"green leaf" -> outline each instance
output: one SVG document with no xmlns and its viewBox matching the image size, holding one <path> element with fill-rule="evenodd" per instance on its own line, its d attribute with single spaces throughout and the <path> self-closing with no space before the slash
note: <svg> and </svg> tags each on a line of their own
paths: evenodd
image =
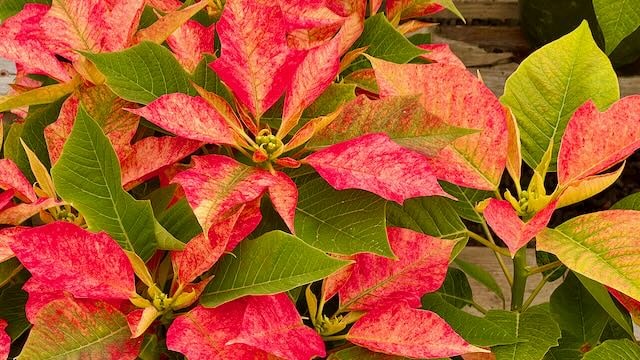
<svg viewBox="0 0 640 360">
<path fill-rule="evenodd" d="M 619 339 L 617 340 L 608 340 L 585 354 L 582 360 L 635 360 L 640 359 L 640 346 L 636 343 L 627 339 Z"/>
<path fill-rule="evenodd" d="M 497 324 L 487 319 L 475 316 L 457 308 L 444 300 L 440 294 L 433 293 L 423 296 L 422 301 L 422 308 L 434 312 L 444 319 L 458 334 L 471 344 L 484 347 L 513 344 L 520 340 L 511 332 L 501 327 Z"/>
<path fill-rule="evenodd" d="M 25 4 L 32 3 L 48 4 L 48 5 L 52 4 L 50 0 L 0 0 L 0 22 L 16 14 L 22 10 Z"/>
<path fill-rule="evenodd" d="M 468 238 L 467 229 L 448 199 L 440 197 L 420 197 L 406 200 L 402 206 L 394 202 L 390 202 L 387 206 L 387 220 L 389 225 L 406 228 L 440 238 L 459 241 Z"/>
<path fill-rule="evenodd" d="M 134 344 L 138 340 L 132 339 L 126 316 L 112 306 L 105 302 L 92 300 L 75 300 L 68 298 L 54 300 L 47 304 L 37 313 L 34 326 L 31 331 L 25 345 L 17 359 L 95 359 L 104 358 L 108 353 L 110 358 L 129 357 L 135 348 Z"/>
<path fill-rule="evenodd" d="M 554 229 L 544 229 L 537 237 L 537 248 L 554 254 L 570 269 L 622 292 L 636 299 L 640 299 L 640 276 L 638 276 L 637 267 L 640 263 L 640 250 L 637 245 L 639 239 L 637 231 L 637 225 L 640 221 L 640 212 L 631 210 L 610 210 L 578 216 L 566 222 Z"/>
<path fill-rule="evenodd" d="M 106 76 L 106 83 L 114 93 L 126 100 L 139 103 L 146 104 L 165 94 L 180 92 L 195 96 L 195 91 L 189 83 L 189 76 L 168 49 L 151 42 L 142 42 L 140 44 L 120 52 L 95 54 L 91 53 L 82 53 L 94 63 L 100 72 Z"/>
<path fill-rule="evenodd" d="M 22 284 L 12 284 L 11 286 L 5 287 L 0 295 L 0 319 L 4 319 L 8 322 L 8 326 L 6 329 L 7 334 L 11 337 L 12 342 L 16 340 L 32 326 L 26 318 L 25 310 L 28 294 L 21 289 Z"/>
<path fill-rule="evenodd" d="M 366 20 L 363 33 L 353 46 L 353 48 L 357 48 L 368 47 L 366 53 L 374 57 L 399 64 L 406 63 L 426 52 L 414 45 L 401 34 L 397 30 L 387 19 L 383 12 L 371 17 Z M 352 63 L 349 69 L 354 70 L 362 68 L 369 67 L 367 61 L 363 56 Z"/>
<path fill-rule="evenodd" d="M 496 355 L 496 360 L 541 360 L 550 348 L 557 345 L 561 334 L 560 328 L 551 315 L 543 306 L 534 306 L 522 313 L 492 310 L 487 313 L 486 319 L 492 321 L 516 336 L 521 342 L 509 345 L 501 345 L 492 348 L 492 352 Z"/>
<path fill-rule="evenodd" d="M 640 25 L 640 2 L 633 0 L 593 0 L 593 7 L 605 40 L 605 46 L 607 54 L 611 54 L 618 46 L 620 42 L 636 30 Z"/>
<path fill-rule="evenodd" d="M 182 198 L 172 206 L 161 213 L 157 218 L 159 223 L 170 233 L 183 243 L 187 243 L 194 237 L 202 232 L 202 229 L 186 199 L 187 198 Z"/>
<path fill-rule="evenodd" d="M 586 277 L 576 273 L 574 273 L 583 285 L 600 305 L 619 326 L 626 331 L 626 332 L 631 338 L 635 338 L 631 324 L 630 317 L 623 314 L 612 299 L 609 293 L 605 287 L 599 283 Z"/>
<path fill-rule="evenodd" d="M 5 157 L 13 160 L 23 173 L 30 181 L 35 182 L 35 178 L 31 170 L 27 156 L 20 142 L 21 137 L 27 146 L 36 154 L 38 158 L 47 168 L 51 167 L 48 150 L 44 136 L 44 128 L 58 119 L 62 101 L 58 101 L 50 104 L 31 108 L 23 124 L 14 123 L 5 141 Z"/>
<path fill-rule="evenodd" d="M 457 201 L 449 199 L 447 201 L 451 203 L 459 216 L 467 220 L 479 223 L 483 222 L 483 217 L 475 210 L 475 206 L 481 201 L 486 199 L 492 197 L 492 192 L 467 188 L 444 182 L 440 182 L 443 189 L 448 193 L 458 199 Z"/>
<path fill-rule="evenodd" d="M 550 270 L 543 271 L 542 274 L 546 279 L 547 282 L 552 282 L 562 277 L 566 272 L 568 270 L 566 266 L 562 265 Z M 536 263 L 538 266 L 542 266 L 558 261 L 558 258 L 554 255 L 550 253 L 542 251 L 536 251 Z"/>
<path fill-rule="evenodd" d="M 295 229 L 297 236 L 310 245 L 327 252 L 350 255 L 362 252 L 369 252 L 383 256 L 392 257 L 393 253 L 388 242 L 386 231 L 385 209 L 386 201 L 371 193 L 359 190 L 352 190 L 338 191 L 334 189 L 318 176 L 298 187 L 299 195 L 295 220 Z"/>
<path fill-rule="evenodd" d="M 510 107 L 517 120 L 521 135 L 523 160 L 532 168 L 537 167 L 550 143 L 554 144 L 552 160 L 550 171 L 556 171 L 556 160 L 562 136 L 569 120 L 576 109 L 591 98 L 600 110 L 604 110 L 619 98 L 619 88 L 616 75 L 608 58 L 598 47 L 591 34 L 588 24 L 585 20 L 577 29 L 565 36 L 537 50 L 521 63 L 517 70 L 506 80 L 505 91 L 501 99 L 502 103 Z"/>
<path fill-rule="evenodd" d="M 51 171 L 55 186 L 60 196 L 80 212 L 85 218 L 90 230 L 95 231 L 103 230 L 110 234 L 124 249 L 134 251 L 144 260 L 150 258 L 158 243 L 156 237 L 157 225 L 149 201 L 137 201 L 122 188 L 120 168 L 117 157 L 108 139 L 97 124 L 86 112 L 82 105 L 77 115 L 72 132 L 65 144 L 60 158 Z"/>
<path fill-rule="evenodd" d="M 10 281 L 17 275 L 18 275 L 23 268 L 17 258 L 16 257 L 4 261 L 0 263 L 0 288 L 4 287 Z"/>
<path fill-rule="evenodd" d="M 472 263 L 466 262 L 458 258 L 453 261 L 458 267 L 470 277 L 474 279 L 498 296 L 504 302 L 505 299 L 502 290 L 493 276 L 487 271 L 481 267 Z"/>
<path fill-rule="evenodd" d="M 209 64 L 215 60 L 215 57 L 209 54 L 205 54 L 200 62 L 197 66 L 191 78 L 199 86 L 210 92 L 212 92 L 220 96 L 232 105 L 233 102 L 233 96 L 225 85 L 223 84 L 218 76 L 209 65 Z"/>
<path fill-rule="evenodd" d="M 598 343 L 602 333 L 610 318 L 606 311 L 605 311 L 574 275 L 570 274 L 556 290 L 552 294 L 550 300 L 550 308 L 552 315 L 563 331 L 567 331 L 572 335 L 581 343 L 589 347 L 593 347 Z"/>
<path fill-rule="evenodd" d="M 247 239 L 241 242 L 232 254 L 227 255 L 218 262 L 212 271 L 213 279 L 206 287 L 201 297 L 201 304 L 208 307 L 214 307 L 219 305 L 247 295 L 257 295 L 274 294 L 290 290 L 302 285 L 321 279 L 331 274 L 350 262 L 330 257 L 323 252 L 306 244 L 298 238 L 294 236 L 281 231 L 272 231 L 256 239 L 251 240 Z"/>
<path fill-rule="evenodd" d="M 443 299 L 457 308 L 462 308 L 472 303 L 473 297 L 472 289 L 464 272 L 459 269 L 450 267 L 443 283 L 441 287 L 438 291 L 439 294 Z"/>
<path fill-rule="evenodd" d="M 614 204 L 611 208 L 611 210 L 617 209 L 636 210 L 640 210 L 640 191 L 625 197 Z"/>
<path fill-rule="evenodd" d="M 561 330 L 562 336 L 559 340 L 559 345 L 556 347 L 552 347 L 547 353 L 544 358 L 544 360 L 578 360 L 582 359 L 583 353 L 581 350 L 582 348 L 583 342 L 582 342 L 571 334 L 563 330 Z"/>
<path fill-rule="evenodd" d="M 389 355 L 381 353 L 371 351 L 365 348 L 354 346 L 330 354 L 327 360 L 411 360 L 405 357 L 399 356 Z"/>
</svg>

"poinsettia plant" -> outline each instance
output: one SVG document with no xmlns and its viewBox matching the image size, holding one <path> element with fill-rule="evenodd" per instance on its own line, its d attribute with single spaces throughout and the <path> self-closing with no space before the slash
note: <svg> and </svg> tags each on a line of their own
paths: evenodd
<svg viewBox="0 0 640 360">
<path fill-rule="evenodd" d="M 556 210 L 591 197 L 615 182 L 625 165 L 612 169 L 640 147 L 640 95 L 619 99 L 618 81 L 605 54 L 596 47 L 587 24 L 532 54 L 510 78 L 500 100 L 443 44 L 429 44 L 428 24 L 419 18 L 447 8 L 458 13 L 451 1 L 277 0 L 180 1 L 174 0 L 1 1 L 0 56 L 16 63 L 18 74 L 9 94 L 0 99 L 0 189 L 0 280 L 1 356 L 18 358 L 157 359 L 435 359 L 599 359 L 622 353 L 635 360 L 640 353 L 629 320 L 639 318 L 640 278 L 634 268 L 640 263 L 639 209 L 634 195 L 607 211 L 579 216 L 553 229 L 547 227 Z M 470 239 L 493 250 L 510 287 L 510 309 L 505 309 L 503 290 L 486 270 L 456 258 Z M 469 292 L 468 275 L 504 300 L 490 310 L 475 302 Z M 565 278 L 546 304 L 531 306 L 546 282 Z M 534 238 L 539 265 L 527 263 L 526 247 Z M 544 273 L 541 283 L 525 298 L 527 278 Z"/>
</svg>

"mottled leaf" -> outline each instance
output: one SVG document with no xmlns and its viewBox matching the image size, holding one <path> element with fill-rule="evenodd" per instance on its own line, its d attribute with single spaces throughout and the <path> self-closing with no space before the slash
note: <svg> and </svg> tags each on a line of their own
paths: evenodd
<svg viewBox="0 0 640 360">
<path fill-rule="evenodd" d="M 432 62 L 439 63 L 447 64 L 457 66 L 461 68 L 466 69 L 466 67 L 462 61 L 456 56 L 450 48 L 448 44 L 426 44 L 417 46 L 421 49 L 429 51 L 425 54 L 420 56 Z"/>
<path fill-rule="evenodd" d="M 20 204 L 0 210 L 0 224 L 19 225 L 26 221 L 30 218 L 44 210 L 65 204 L 53 198 L 41 198 L 32 203 L 24 203 Z"/>
<path fill-rule="evenodd" d="M 349 263 L 329 256 L 320 251 L 306 244 L 296 237 L 279 231 L 275 231 L 266 234 L 256 239 L 246 240 L 240 243 L 233 253 L 222 258 L 215 267 L 212 273 L 214 277 L 201 296 L 201 304 L 210 307 L 216 306 L 246 295 L 259 295 L 280 293 L 325 277 Z"/>
<path fill-rule="evenodd" d="M 537 249 L 553 253 L 568 267 L 574 271 L 622 292 L 636 299 L 640 299 L 640 280 L 636 275 L 636 263 L 640 261 L 640 239 L 634 229 L 636 222 L 640 220 L 640 212 L 629 210 L 612 210 L 583 215 L 572 219 L 553 229 L 545 229 L 537 238 Z"/>
<path fill-rule="evenodd" d="M 526 163 L 533 168 L 539 164 L 550 143 L 553 143 L 553 153 L 550 170 L 556 170 L 556 156 L 560 147 L 561 138 L 572 114 L 590 98 L 601 109 L 605 109 L 619 98 L 619 93 L 617 77 L 607 57 L 597 46 L 591 35 L 588 24 L 585 20 L 578 28 L 569 34 L 541 48 L 525 59 L 519 67 L 507 80 L 501 101 L 511 109 L 517 120 L 521 135 L 523 157 Z"/>
<path fill-rule="evenodd" d="M 386 134 L 378 133 L 363 136 L 328 147 L 307 157 L 305 161 L 315 168 L 318 173 L 337 190 L 350 189 L 360 189 L 372 192 L 386 199 L 402 204 L 404 200 L 414 197 L 439 195 L 448 196 L 439 186 L 428 161 L 422 154 L 404 148 L 392 142 Z"/>
<path fill-rule="evenodd" d="M 337 191 L 330 186 L 322 178 L 315 178 L 299 186 L 299 198 L 295 220 L 295 228 L 297 236 L 310 245 L 327 252 L 350 255 L 361 252 L 367 252 L 390 257 L 394 255 L 387 241 L 385 213 L 385 200 L 373 194 L 364 191 L 356 190 Z"/>
<path fill-rule="evenodd" d="M 505 112 L 495 96 L 482 82 L 467 71 L 453 65 L 441 64 L 395 64 L 376 59 L 370 58 L 380 89 L 381 98 L 402 95 L 420 95 L 420 101 L 426 111 L 452 126 L 479 131 L 474 134 L 462 137 L 446 148 L 430 161 L 436 175 L 440 179 L 463 186 L 486 190 L 491 190 L 497 187 L 506 164 L 507 152 L 507 130 Z"/>
<path fill-rule="evenodd" d="M 473 352 L 489 352 L 469 344 L 457 334 L 444 320 L 434 313 L 426 310 L 413 309 L 404 302 L 400 302 L 389 307 L 382 307 L 369 312 L 359 319 L 349 331 L 347 338 L 350 342 L 377 352 L 382 352 L 388 354 L 406 356 L 414 358 L 432 358 L 453 356 Z"/>
<path fill-rule="evenodd" d="M 282 218 L 291 232 L 295 234 L 295 214 L 298 198 L 298 192 L 296 184 L 285 174 L 281 172 L 277 172 L 274 176 L 276 183 L 268 188 L 269 196 L 271 200 L 273 207 Z"/>
<path fill-rule="evenodd" d="M 503 200 L 491 199 L 484 210 L 483 214 L 488 224 L 501 240 L 502 239 L 508 247 L 513 258 L 518 250 L 523 247 L 532 239 L 546 227 L 556 207 L 557 201 L 553 201 L 537 213 L 526 223 L 521 220 L 516 212 L 508 201 Z"/>
<path fill-rule="evenodd" d="M 563 136 L 558 156 L 558 181 L 561 186 L 567 185 L 573 182 L 601 172 L 607 169 L 631 155 L 636 149 L 640 148 L 640 131 L 637 126 L 640 122 L 640 116 L 636 116 L 640 107 L 640 94 L 623 98 L 615 103 L 605 112 L 599 112 L 594 102 L 590 100 L 576 110 L 568 124 Z"/>
<path fill-rule="evenodd" d="M 404 301 L 415 307 L 419 306 L 420 298 L 423 294 L 435 291 L 441 286 L 446 274 L 452 248 L 455 243 L 449 240 L 442 240 L 406 229 L 388 227 L 389 241 L 397 260 L 371 254 L 359 254 L 355 256 L 356 263 L 352 270 L 352 274 L 339 292 L 341 308 L 352 310 L 369 310 L 382 306 Z"/>
<path fill-rule="evenodd" d="M 27 180 L 16 164 L 11 159 L 0 159 L 0 189 L 7 190 L 14 190 L 17 197 L 26 202 L 33 202 L 37 200 L 37 196 L 34 191 L 33 187 L 28 179 Z"/>
<path fill-rule="evenodd" d="M 181 26 L 167 38 L 167 43 L 176 56 L 181 65 L 191 72 L 194 71 L 205 53 L 213 53 L 214 30 L 215 26 L 213 25 L 206 27 L 194 20 L 189 20 Z"/>
<path fill-rule="evenodd" d="M 25 345 L 17 359 L 48 359 L 60 357 L 69 358 L 105 359 L 118 360 L 135 359 L 138 353 L 142 338 L 132 339 L 125 315 L 111 305 L 105 302 L 92 300 L 75 300 L 68 298 L 63 298 L 49 303 L 39 312 Z"/>
</svg>

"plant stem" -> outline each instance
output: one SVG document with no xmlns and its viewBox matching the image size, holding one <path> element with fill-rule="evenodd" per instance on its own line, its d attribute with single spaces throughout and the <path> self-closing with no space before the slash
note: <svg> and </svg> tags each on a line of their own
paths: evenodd
<svg viewBox="0 0 640 360">
<path fill-rule="evenodd" d="M 323 336 L 323 340 L 326 341 L 333 341 L 346 340 L 346 334 L 343 335 Z"/>
<path fill-rule="evenodd" d="M 494 252 L 494 254 L 500 266 L 507 281 L 510 287 L 513 283 L 513 280 L 505 263 L 500 254 L 496 252 Z M 482 221 L 481 224 L 484 232 L 487 237 L 488 240 L 495 245 L 495 242 L 488 227 L 488 226 L 485 221 L 481 217 Z"/>
<path fill-rule="evenodd" d="M 523 306 L 524 296 L 528 274 L 526 268 L 527 264 L 526 257 L 526 246 L 517 251 L 513 260 L 513 284 L 511 287 L 511 292 L 512 296 L 511 301 L 511 310 L 520 310 Z"/>
<path fill-rule="evenodd" d="M 485 238 L 478 234 L 472 231 L 468 230 L 468 236 L 485 246 L 502 255 L 506 256 L 510 256 L 510 253 L 504 248 L 502 248 L 491 242 Z"/>
<path fill-rule="evenodd" d="M 489 311 L 488 310 L 479 304 L 471 300 L 470 305 L 473 307 L 478 311 L 483 314 L 485 314 Z"/>
<path fill-rule="evenodd" d="M 523 312 L 525 310 L 529 307 L 546 284 L 548 280 L 551 276 L 555 274 L 559 267 L 556 267 L 553 271 L 542 278 L 541 280 L 524 303 L 522 307 Z"/>
<path fill-rule="evenodd" d="M 562 261 L 555 261 L 550 263 L 536 267 L 533 268 L 529 268 L 528 273 L 530 275 L 543 272 L 548 270 L 552 270 L 562 265 Z"/>
</svg>

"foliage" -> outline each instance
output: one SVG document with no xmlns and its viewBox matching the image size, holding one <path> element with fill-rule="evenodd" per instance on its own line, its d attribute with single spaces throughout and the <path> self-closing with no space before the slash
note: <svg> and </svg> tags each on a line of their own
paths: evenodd
<svg viewBox="0 0 640 360">
<path fill-rule="evenodd" d="M 460 359 L 636 358 L 640 352 L 629 323 L 640 319 L 640 235 L 640 210 L 633 196 L 611 210 L 581 215 L 553 229 L 547 227 L 556 210 L 600 193 L 621 175 L 624 160 L 640 147 L 640 95 L 619 99 L 617 78 L 606 55 L 596 45 L 587 24 L 531 55 L 509 79 L 500 100 L 443 44 L 414 44 L 412 35 L 430 26 L 418 18 L 445 9 L 458 13 L 451 1 L 280 0 L 276 1 L 78 0 L 1 1 L 0 55 L 17 63 L 18 75 L 10 94 L 0 98 L 0 285 L 0 358 L 179 359 Z M 502 289 L 490 273 L 473 263 L 455 259 L 470 238 L 494 251 L 500 264 L 511 258 L 514 273 L 504 270 L 511 289 Z M 603 20 L 608 53 L 634 28 L 635 10 L 604 4 L 595 8 Z M 504 306 L 487 309 L 474 301 L 468 276 L 502 299 Z M 548 280 L 564 277 L 548 304 L 531 305 Z M 526 247 L 535 238 L 540 266 L 527 264 Z M 531 274 L 545 275 L 528 299 L 523 291 Z M 606 30 L 615 11 L 626 13 L 621 28 Z M 515 186 L 503 187 L 507 175 Z"/>
</svg>

